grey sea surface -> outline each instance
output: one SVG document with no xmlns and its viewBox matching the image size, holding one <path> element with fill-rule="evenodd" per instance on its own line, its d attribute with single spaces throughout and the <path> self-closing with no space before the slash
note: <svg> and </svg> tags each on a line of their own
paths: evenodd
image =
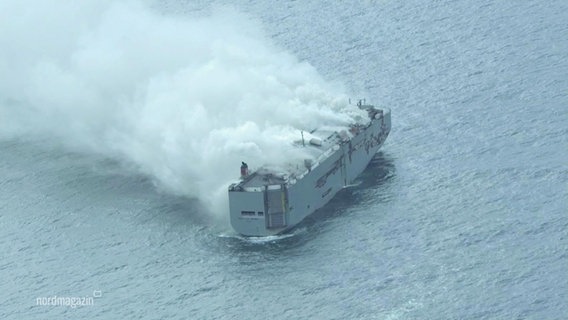
<svg viewBox="0 0 568 320">
<path fill-rule="evenodd" d="M 274 42 L 315 67 L 325 78 L 343 82 L 351 91 L 364 93 L 367 101 L 392 108 L 393 129 L 386 143 L 354 187 L 343 190 L 328 205 L 288 236 L 263 239 L 244 239 L 214 225 L 196 201 L 159 191 L 149 178 L 125 169 L 122 164 L 101 156 L 72 152 L 47 139 L 11 137 L 0 139 L 0 319 L 544 319 L 568 319 L 568 1 L 558 0 L 489 1 L 439 0 L 328 2 L 316 1 L 190 1 L 170 0 L 154 5 L 165 14 L 200 16 L 216 5 L 229 5 L 259 20 Z M 38 306 L 37 297 L 91 297 L 95 295 L 93 306 Z"/>
</svg>

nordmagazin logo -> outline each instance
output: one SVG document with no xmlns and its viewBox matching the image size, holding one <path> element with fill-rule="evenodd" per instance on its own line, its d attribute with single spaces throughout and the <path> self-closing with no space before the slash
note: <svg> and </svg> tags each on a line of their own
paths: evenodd
<svg viewBox="0 0 568 320">
<path fill-rule="evenodd" d="M 72 296 L 57 296 L 57 295 L 46 297 L 36 297 L 36 305 L 41 306 L 65 306 L 75 308 L 78 306 L 93 306 L 94 304 L 95 298 L 98 298 L 102 296 L 102 292 L 99 290 L 94 290 L 92 296 Z"/>
</svg>

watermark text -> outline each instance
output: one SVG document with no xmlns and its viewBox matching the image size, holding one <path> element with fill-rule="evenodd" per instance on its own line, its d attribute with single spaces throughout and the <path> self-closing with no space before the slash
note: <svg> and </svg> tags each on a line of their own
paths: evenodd
<svg viewBox="0 0 568 320">
<path fill-rule="evenodd" d="M 41 306 L 64 306 L 73 308 L 85 306 L 93 306 L 96 298 L 102 297 L 102 292 L 99 290 L 94 290 L 92 296 L 61 296 L 53 295 L 55 296 L 37 297 L 36 300 L 36 305 Z"/>
</svg>

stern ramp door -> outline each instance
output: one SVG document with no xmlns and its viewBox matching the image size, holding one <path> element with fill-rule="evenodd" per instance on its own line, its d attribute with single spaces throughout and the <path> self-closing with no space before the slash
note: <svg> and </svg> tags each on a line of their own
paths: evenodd
<svg viewBox="0 0 568 320">
<path fill-rule="evenodd" d="M 287 200 L 286 194 L 286 190 L 284 186 L 280 185 L 278 189 L 271 189 L 277 186 L 270 186 L 265 189 L 265 212 L 267 212 L 267 228 L 281 228 L 286 227 L 286 221 L 285 216 Z"/>
</svg>

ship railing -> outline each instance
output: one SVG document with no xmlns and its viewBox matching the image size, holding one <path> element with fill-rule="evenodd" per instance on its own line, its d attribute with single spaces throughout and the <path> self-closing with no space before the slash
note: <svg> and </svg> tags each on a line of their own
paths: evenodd
<svg viewBox="0 0 568 320">
<path fill-rule="evenodd" d="M 252 187 L 243 187 L 243 190 L 247 192 L 261 192 L 263 191 L 263 187 L 259 186 L 256 186 Z"/>
</svg>

